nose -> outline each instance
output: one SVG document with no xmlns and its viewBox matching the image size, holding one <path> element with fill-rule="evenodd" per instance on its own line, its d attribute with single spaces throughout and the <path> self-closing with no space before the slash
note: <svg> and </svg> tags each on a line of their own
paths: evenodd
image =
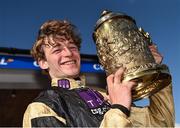
<svg viewBox="0 0 180 128">
<path fill-rule="evenodd" d="M 65 46 L 63 51 L 65 52 L 63 54 L 66 56 L 72 56 L 72 52 L 69 48 Z"/>
</svg>

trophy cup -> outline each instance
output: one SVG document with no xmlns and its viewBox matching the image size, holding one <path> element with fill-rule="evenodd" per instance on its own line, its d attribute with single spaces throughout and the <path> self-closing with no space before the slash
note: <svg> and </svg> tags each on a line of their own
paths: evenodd
<svg viewBox="0 0 180 128">
<path fill-rule="evenodd" d="M 132 89 L 132 95 L 133 101 L 139 100 L 143 98 L 148 97 L 161 90 L 166 86 L 170 84 L 171 80 L 171 76 L 167 66 L 163 64 L 157 64 L 154 59 L 152 55 L 148 46 L 152 44 L 151 40 L 148 33 L 144 32 L 143 29 L 138 29 L 135 20 L 131 17 L 123 13 L 114 13 L 106 10 L 102 12 L 100 19 L 96 23 L 93 34 L 93 39 L 96 45 L 98 58 L 106 73 L 106 76 L 116 72 L 116 70 L 123 66 L 126 67 L 126 71 L 125 71 L 123 80 L 127 81 L 130 80 L 136 80 L 138 83 L 138 85 Z"/>
</svg>

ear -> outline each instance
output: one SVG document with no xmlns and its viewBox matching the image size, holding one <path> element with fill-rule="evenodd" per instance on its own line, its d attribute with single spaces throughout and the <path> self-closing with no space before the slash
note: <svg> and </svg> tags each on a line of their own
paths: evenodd
<svg viewBox="0 0 180 128">
<path fill-rule="evenodd" d="M 39 60 L 38 63 L 41 69 L 48 69 L 49 67 L 48 63 L 46 62 L 48 61 L 43 60 Z"/>
</svg>

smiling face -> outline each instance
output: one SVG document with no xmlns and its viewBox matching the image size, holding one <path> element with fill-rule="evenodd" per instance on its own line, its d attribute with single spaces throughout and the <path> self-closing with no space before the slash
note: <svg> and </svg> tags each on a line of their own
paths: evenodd
<svg viewBox="0 0 180 128">
<path fill-rule="evenodd" d="M 45 59 L 41 60 L 38 62 L 41 68 L 44 69 L 48 69 L 49 73 L 49 74 L 51 77 L 52 78 L 59 78 L 64 77 L 73 78 L 78 77 L 80 70 L 80 55 L 78 47 L 75 44 L 72 39 L 67 39 L 63 36 L 58 36 L 55 38 L 50 38 L 51 41 L 53 39 L 54 42 L 53 45 L 51 45 L 47 44 L 43 46 L 43 48 L 45 55 Z"/>
</svg>

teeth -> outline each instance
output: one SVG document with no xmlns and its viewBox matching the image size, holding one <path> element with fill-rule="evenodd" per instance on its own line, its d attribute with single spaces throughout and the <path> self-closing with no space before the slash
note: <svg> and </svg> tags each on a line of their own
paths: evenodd
<svg viewBox="0 0 180 128">
<path fill-rule="evenodd" d="M 67 61 L 60 64 L 75 64 L 75 63 L 74 59 L 73 61 Z"/>
</svg>

